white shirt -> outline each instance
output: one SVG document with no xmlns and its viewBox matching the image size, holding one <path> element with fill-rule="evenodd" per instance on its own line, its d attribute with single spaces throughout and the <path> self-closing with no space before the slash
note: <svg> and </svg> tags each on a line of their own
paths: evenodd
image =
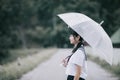
<svg viewBox="0 0 120 80">
<path fill-rule="evenodd" d="M 80 67 L 81 65 L 81 72 L 80 77 L 86 79 L 87 75 L 87 69 L 86 71 L 87 67 L 87 62 L 86 61 L 84 52 L 82 48 L 79 48 L 71 57 L 66 68 L 66 74 L 69 75 L 75 76 L 76 72 L 76 68 L 75 64 L 79 65 Z"/>
</svg>

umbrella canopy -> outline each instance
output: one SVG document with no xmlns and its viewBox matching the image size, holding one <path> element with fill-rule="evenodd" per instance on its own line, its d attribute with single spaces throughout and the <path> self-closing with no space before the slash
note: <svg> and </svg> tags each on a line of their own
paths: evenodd
<svg viewBox="0 0 120 80">
<path fill-rule="evenodd" d="M 103 59 L 104 59 L 110 64 L 112 64 L 113 50 L 112 42 L 111 41 L 109 37 L 102 27 L 100 27 L 102 26 L 87 16 L 83 14 L 79 13 L 71 12 L 73 13 L 66 13 L 57 15 L 70 27 L 80 35 L 93 49 L 95 52 L 100 54 L 103 55 Z"/>
</svg>

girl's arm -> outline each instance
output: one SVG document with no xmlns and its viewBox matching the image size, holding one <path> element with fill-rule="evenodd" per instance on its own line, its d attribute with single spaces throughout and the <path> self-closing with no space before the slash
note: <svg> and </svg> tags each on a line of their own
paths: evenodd
<svg viewBox="0 0 120 80">
<path fill-rule="evenodd" d="M 81 72 L 81 66 L 80 66 L 76 64 L 75 63 L 76 69 L 76 73 L 74 77 L 74 80 L 79 80 Z"/>
</svg>

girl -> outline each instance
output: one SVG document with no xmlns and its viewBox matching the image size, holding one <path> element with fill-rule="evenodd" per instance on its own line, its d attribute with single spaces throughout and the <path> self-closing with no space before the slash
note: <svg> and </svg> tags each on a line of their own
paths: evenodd
<svg viewBox="0 0 120 80">
<path fill-rule="evenodd" d="M 80 37 L 80 35 L 76 33 L 76 32 L 71 29 L 71 34 L 69 38 L 70 42 L 70 43 L 74 45 L 74 47 L 72 51 L 72 54 L 65 58 L 62 62 L 63 62 L 63 66 L 67 67 L 66 68 L 66 74 L 68 75 L 67 80 L 85 80 L 87 76 L 86 69 L 86 65 L 87 67 L 86 62 L 87 58 L 84 50 L 83 39 L 84 38 Z"/>
</svg>

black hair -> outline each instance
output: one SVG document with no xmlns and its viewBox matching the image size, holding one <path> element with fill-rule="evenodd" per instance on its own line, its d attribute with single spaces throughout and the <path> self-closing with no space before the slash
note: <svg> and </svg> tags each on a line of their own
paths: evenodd
<svg viewBox="0 0 120 80">
<path fill-rule="evenodd" d="M 84 41 L 82 37 L 76 32 L 70 28 L 69 29 L 70 34 L 72 34 L 74 38 L 78 36 L 80 36 L 79 42 L 80 41 L 77 45 L 77 46 L 73 48 L 72 53 L 75 53 L 80 46 L 81 48 L 81 45 L 84 45 L 83 42 Z"/>
<path fill-rule="evenodd" d="M 73 53 L 65 58 L 67 59 L 68 57 L 67 63 L 68 63 L 71 57 L 77 50 L 77 49 L 83 45 L 84 47 L 84 41 L 82 37 L 76 32 L 70 28 L 69 29 L 69 33 L 73 35 L 74 38 L 78 36 L 80 36 L 79 42 L 80 41 L 77 45 L 77 46 L 73 48 L 72 52 Z M 87 55 L 85 53 L 85 58 L 87 61 Z"/>
</svg>

